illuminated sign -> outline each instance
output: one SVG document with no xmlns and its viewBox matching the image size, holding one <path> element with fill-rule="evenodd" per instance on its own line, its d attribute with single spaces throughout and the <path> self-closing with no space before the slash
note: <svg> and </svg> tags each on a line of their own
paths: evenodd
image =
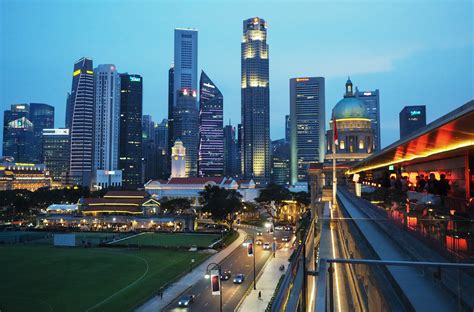
<svg viewBox="0 0 474 312">
<path fill-rule="evenodd" d="M 87 70 L 86 73 L 89 74 L 93 74 L 93 71 L 89 70 Z"/>
<path fill-rule="evenodd" d="M 35 164 L 29 163 L 15 163 L 15 167 L 16 166 L 32 167 L 36 165 Z"/>
<path fill-rule="evenodd" d="M 411 111 L 410 112 L 410 116 L 414 116 L 421 115 L 421 111 L 417 110 L 413 110 Z"/>
<path fill-rule="evenodd" d="M 388 168 L 388 170 L 393 171 L 394 169 L 394 165 L 390 165 Z"/>
<path fill-rule="evenodd" d="M 304 82 L 309 80 L 309 78 L 297 78 L 296 81 L 299 82 Z"/>
<path fill-rule="evenodd" d="M 207 83 L 204 83 L 203 85 L 210 88 L 215 88 L 215 86 L 211 84 Z"/>
<path fill-rule="evenodd" d="M 373 94 L 370 92 L 364 92 L 363 94 L 366 96 L 370 96 Z"/>
<path fill-rule="evenodd" d="M 18 109 L 22 110 L 26 108 L 25 107 L 24 105 L 16 105 L 15 108 Z"/>
<path fill-rule="evenodd" d="M 140 82 L 141 80 L 141 78 L 139 77 L 130 76 L 130 81 L 133 82 Z"/>
<path fill-rule="evenodd" d="M 107 171 L 106 169 L 105 174 L 108 175 L 115 175 L 115 171 Z"/>
<path fill-rule="evenodd" d="M 79 69 L 73 72 L 73 76 L 76 76 L 80 74 L 81 72 L 81 70 Z"/>
<path fill-rule="evenodd" d="M 55 129 L 43 129 L 43 135 L 47 136 L 50 135 L 68 135 L 69 133 L 69 129 L 65 128 L 66 129 L 59 128 Z"/>
<path fill-rule="evenodd" d="M 220 295 L 220 281 L 219 270 L 211 270 L 211 283 L 212 295 Z"/>
</svg>

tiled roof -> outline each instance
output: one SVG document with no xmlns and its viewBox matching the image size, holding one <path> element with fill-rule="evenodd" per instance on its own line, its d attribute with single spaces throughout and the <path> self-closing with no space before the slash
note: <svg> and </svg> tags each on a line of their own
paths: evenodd
<svg viewBox="0 0 474 312">
<path fill-rule="evenodd" d="M 84 198 L 82 202 L 82 203 L 86 205 L 91 204 L 99 204 L 103 203 L 104 204 L 108 203 L 115 204 L 136 204 L 140 205 L 149 200 L 146 198 Z"/>
<path fill-rule="evenodd" d="M 224 178 L 222 177 L 188 177 L 186 178 L 171 178 L 168 182 L 167 184 L 204 184 L 208 182 L 214 182 L 217 184 L 221 184 Z"/>
<path fill-rule="evenodd" d="M 143 191 L 122 191 L 118 190 L 120 191 L 108 191 L 104 196 L 104 198 L 112 198 L 116 197 L 120 198 L 129 197 L 137 197 L 139 196 L 144 198 L 149 196 L 147 192 Z"/>
<path fill-rule="evenodd" d="M 87 206 L 82 209 L 82 211 L 87 212 L 101 212 L 105 211 L 110 212 L 118 212 L 118 213 L 122 212 L 141 213 L 143 209 L 138 206 L 121 206 L 105 205 L 103 206 Z"/>
</svg>

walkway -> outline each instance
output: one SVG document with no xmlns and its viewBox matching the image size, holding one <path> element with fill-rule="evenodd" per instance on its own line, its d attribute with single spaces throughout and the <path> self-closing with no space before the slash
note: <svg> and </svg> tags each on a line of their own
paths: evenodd
<svg viewBox="0 0 474 312">
<path fill-rule="evenodd" d="M 163 298 L 161 299 L 156 295 L 143 305 L 136 309 L 137 312 L 160 311 L 172 302 L 177 297 L 187 289 L 195 284 L 199 280 L 203 278 L 208 264 L 214 262 L 219 263 L 241 245 L 246 234 L 243 230 L 238 229 L 239 237 L 228 247 L 216 254 L 212 256 L 197 267 L 191 272 L 182 277 L 163 291 Z"/>
<path fill-rule="evenodd" d="M 265 311 L 273 295 L 278 282 L 281 276 L 284 272 L 280 271 L 279 267 L 284 264 L 286 272 L 289 263 L 288 260 L 293 250 L 292 248 L 285 247 L 276 251 L 275 258 L 271 257 L 266 264 L 261 273 L 257 278 L 257 290 L 253 290 L 252 286 L 251 292 L 245 297 L 238 311 L 243 312 L 250 312 Z M 261 290 L 261 299 L 258 299 L 258 294 Z M 291 242 L 287 244 L 291 247 Z"/>
</svg>

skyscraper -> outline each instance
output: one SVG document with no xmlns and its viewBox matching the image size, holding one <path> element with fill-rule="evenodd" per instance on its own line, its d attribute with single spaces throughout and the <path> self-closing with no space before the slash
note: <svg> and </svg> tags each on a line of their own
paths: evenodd
<svg viewBox="0 0 474 312">
<path fill-rule="evenodd" d="M 371 119 L 371 126 L 374 130 L 375 137 L 374 140 L 375 147 L 375 152 L 380 151 L 381 147 L 381 143 L 380 120 L 380 107 L 379 90 L 377 89 L 374 91 L 359 91 L 357 87 L 356 88 L 355 96 L 361 100 L 366 104 L 370 119 Z"/>
<path fill-rule="evenodd" d="M 89 58 L 82 58 L 74 64 L 72 85 L 70 94 L 68 98 L 68 107 L 67 111 L 71 114 L 67 118 L 70 124 L 71 145 L 70 160 L 70 176 L 75 184 L 85 186 L 89 186 L 91 181 L 91 175 L 93 168 L 93 152 L 94 100 L 94 84 L 93 61 Z"/>
<path fill-rule="evenodd" d="M 94 116 L 95 120 L 94 125 L 94 184 L 99 188 L 105 188 L 111 186 L 121 186 L 122 182 L 122 171 L 118 170 L 119 150 L 120 112 L 120 96 L 121 98 L 120 76 L 114 64 L 100 64 L 95 70 L 95 112 Z"/>
<path fill-rule="evenodd" d="M 157 167 L 158 163 L 157 156 L 157 146 L 155 140 L 155 124 L 150 115 L 143 115 L 142 122 L 142 143 L 143 157 L 142 155 L 144 161 L 142 166 L 143 166 L 144 183 L 152 179 L 157 179 Z"/>
<path fill-rule="evenodd" d="M 305 182 L 309 181 L 308 169 L 311 162 L 324 162 L 325 144 L 325 81 L 323 77 L 306 77 L 304 78 L 294 78 L 290 79 L 290 95 L 291 147 L 291 185 L 295 185 L 299 181 Z"/>
<path fill-rule="evenodd" d="M 43 163 L 42 143 L 42 139 L 43 137 L 42 133 L 43 129 L 54 128 L 54 107 L 50 105 L 41 103 L 30 103 L 30 109 L 29 120 L 33 123 L 34 139 L 32 148 L 33 150 L 31 162 L 38 163 Z"/>
<path fill-rule="evenodd" d="M 4 113 L 3 138 L 3 156 L 13 156 L 16 162 L 32 162 L 33 154 L 37 153 L 33 152 L 34 134 L 34 129 L 33 124 L 30 120 L 29 108 L 29 104 L 12 104 L 10 110 L 5 110 Z"/>
<path fill-rule="evenodd" d="M 156 154 L 156 179 L 167 179 L 170 174 L 170 159 L 168 149 L 168 138 L 169 134 L 168 121 L 167 119 L 163 119 L 161 123 L 155 123 L 155 129 L 154 133 L 155 137 L 154 139 L 156 146 L 157 153 Z"/>
<path fill-rule="evenodd" d="M 290 143 L 285 139 L 280 139 L 272 141 L 271 147 L 272 155 L 271 153 L 272 165 L 272 182 L 278 185 L 288 185 L 290 178 Z"/>
<path fill-rule="evenodd" d="M 223 115 L 223 96 L 221 92 L 204 71 L 202 71 L 200 81 L 200 105 L 199 144 L 198 171 L 199 176 L 222 176 L 224 167 L 223 161 L 224 155 Z"/>
<path fill-rule="evenodd" d="M 172 64 L 168 72 L 168 130 L 167 147 L 168 145 L 167 151 L 168 159 L 171 154 L 171 148 L 173 144 L 173 134 L 174 136 L 173 127 L 173 117 L 174 95 L 174 64 Z M 171 172 L 171 161 L 169 160 L 166 162 L 167 166 L 167 170 L 170 174 Z"/>
<path fill-rule="evenodd" d="M 269 51 L 267 41 L 267 23 L 261 18 L 255 17 L 243 21 L 243 35 L 241 47 L 241 114 L 243 131 L 242 144 L 242 172 L 245 178 L 253 178 L 257 184 L 264 184 L 270 181 L 270 145 L 269 96 Z"/>
<path fill-rule="evenodd" d="M 49 170 L 52 178 L 56 180 L 60 180 L 63 174 L 67 173 L 69 169 L 69 153 L 70 155 L 69 129 L 43 129 L 42 133 L 43 137 L 42 142 L 42 151 L 44 159 L 44 163 Z"/>
<path fill-rule="evenodd" d="M 416 106 L 405 106 L 402 110 L 399 115 L 400 133 L 400 140 L 408 136 L 417 130 L 426 125 L 426 105 L 418 105 Z"/>
<path fill-rule="evenodd" d="M 288 142 L 290 142 L 291 132 L 291 126 L 290 119 L 290 115 L 285 115 L 285 140 Z"/>
<path fill-rule="evenodd" d="M 240 167 L 240 163 L 238 153 L 239 149 L 238 148 L 236 137 L 236 132 L 235 128 L 230 123 L 224 127 L 224 175 L 230 177 L 235 177 L 236 175 L 240 175 L 239 169 Z"/>
<path fill-rule="evenodd" d="M 142 176 L 142 97 L 143 81 L 140 75 L 124 73 L 120 75 L 121 81 L 120 119 L 119 167 L 122 171 L 122 185 L 127 188 L 134 189 L 143 185 Z"/>
<path fill-rule="evenodd" d="M 180 139 L 186 150 L 186 176 L 197 176 L 197 170 L 198 149 L 199 141 L 198 135 L 199 125 L 199 112 L 197 102 L 197 42 L 198 34 L 197 30 L 191 29 L 175 29 L 174 63 L 173 84 L 173 106 L 171 114 L 172 133 L 169 144 L 173 146 L 175 140 Z"/>
</svg>

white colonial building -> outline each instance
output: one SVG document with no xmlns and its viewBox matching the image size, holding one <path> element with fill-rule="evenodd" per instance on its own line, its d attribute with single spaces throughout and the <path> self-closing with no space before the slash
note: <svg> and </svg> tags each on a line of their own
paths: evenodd
<svg viewBox="0 0 474 312">
<path fill-rule="evenodd" d="M 151 180 L 145 184 L 145 190 L 150 194 L 155 196 L 159 199 L 166 198 L 168 199 L 183 198 L 189 199 L 193 205 L 198 206 L 199 204 L 200 192 L 204 190 L 207 185 L 216 186 L 227 189 L 233 189 L 239 192 L 243 196 L 242 200 L 248 202 L 253 202 L 258 195 L 258 190 L 254 181 L 252 180 L 243 180 L 237 181 L 231 178 L 221 177 L 200 177 L 178 178 L 173 177 L 168 180 Z"/>
</svg>

